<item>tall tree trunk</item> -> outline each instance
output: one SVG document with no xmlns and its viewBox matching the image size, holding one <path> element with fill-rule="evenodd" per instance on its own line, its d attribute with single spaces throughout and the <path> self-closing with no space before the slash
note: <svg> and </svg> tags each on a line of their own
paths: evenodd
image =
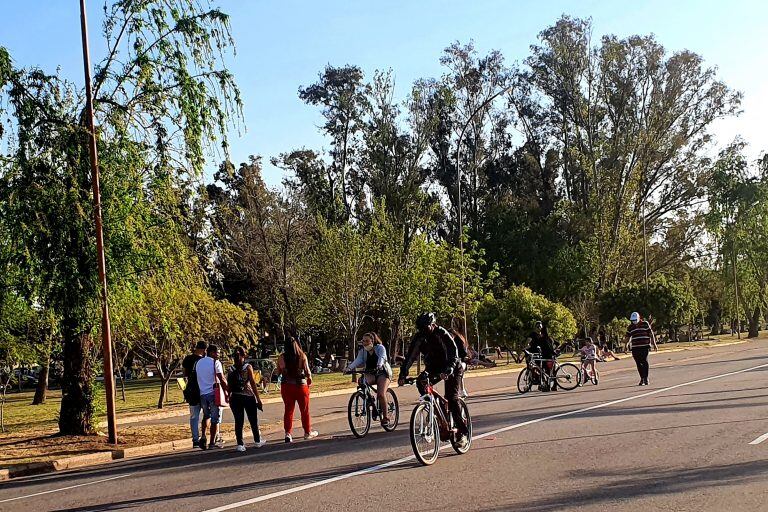
<svg viewBox="0 0 768 512">
<path fill-rule="evenodd" d="M 42 366 L 38 375 L 38 380 L 34 397 L 31 405 L 45 404 L 48 387 L 50 360 L 49 357 Z"/>
<path fill-rule="evenodd" d="M 61 382 L 62 398 L 59 419 L 59 433 L 63 435 L 90 435 L 96 432 L 93 424 L 94 404 L 94 391 L 91 377 L 90 356 L 93 341 L 89 336 L 81 331 L 78 318 L 64 318 L 62 322 L 63 360 L 63 370 Z"/>
<path fill-rule="evenodd" d="M 759 332 L 760 312 L 761 314 L 760 308 L 756 307 L 753 312 L 749 319 L 749 327 L 748 338 L 754 338 L 758 337 Z"/>
<path fill-rule="evenodd" d="M 167 394 L 168 394 L 168 385 L 170 378 L 170 372 L 167 374 L 161 374 L 161 388 L 157 406 L 158 409 L 163 409 Z"/>
</svg>

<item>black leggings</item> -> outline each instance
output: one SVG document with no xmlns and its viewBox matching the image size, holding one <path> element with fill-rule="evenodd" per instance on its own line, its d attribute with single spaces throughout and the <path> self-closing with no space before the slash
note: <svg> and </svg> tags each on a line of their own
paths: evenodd
<svg viewBox="0 0 768 512">
<path fill-rule="evenodd" d="M 637 366 L 638 371 L 642 381 L 647 381 L 648 377 L 649 371 L 648 355 L 651 347 L 645 346 L 643 347 L 638 347 L 632 348 L 632 354 Z"/>
<path fill-rule="evenodd" d="M 254 442 L 260 442 L 260 438 L 258 424 L 258 411 L 256 398 L 254 396 L 238 394 L 232 394 L 230 398 L 230 405 L 235 421 L 235 432 L 238 445 L 244 445 L 243 438 L 244 416 L 246 413 L 250 424 L 253 436 Z"/>
</svg>

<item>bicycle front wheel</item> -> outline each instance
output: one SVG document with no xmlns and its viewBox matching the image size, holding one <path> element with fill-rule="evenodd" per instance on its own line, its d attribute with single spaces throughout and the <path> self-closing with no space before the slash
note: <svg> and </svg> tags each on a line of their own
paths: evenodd
<svg viewBox="0 0 768 512">
<path fill-rule="evenodd" d="M 520 373 L 517 380 L 517 385 L 518 391 L 522 394 L 529 392 L 532 386 L 532 374 L 528 368 L 524 368 Z"/>
<path fill-rule="evenodd" d="M 390 432 L 395 430 L 399 422 L 399 405 L 397 397 L 394 391 L 390 387 L 387 391 L 387 401 L 388 423 L 382 425 L 385 431 Z"/>
<path fill-rule="evenodd" d="M 467 442 L 465 446 L 460 446 L 457 442 L 457 434 L 451 436 L 451 444 L 454 450 L 459 454 L 464 454 L 469 451 L 472 439 L 472 428 L 471 419 L 468 408 L 467 404 L 462 399 L 461 404 L 462 413 L 462 417 L 467 427 Z"/>
<path fill-rule="evenodd" d="M 364 394 L 360 392 L 355 392 L 350 398 L 348 406 L 348 420 L 350 428 L 354 436 L 358 438 L 362 438 L 369 432 L 371 423 L 371 412 Z"/>
<path fill-rule="evenodd" d="M 578 367 L 571 363 L 564 363 L 558 367 L 555 373 L 555 379 L 557 386 L 565 390 L 573 390 L 578 386 L 581 380 L 581 373 Z"/>
<path fill-rule="evenodd" d="M 421 403 L 416 406 L 411 416 L 410 423 L 410 438 L 415 457 L 423 465 L 431 465 L 436 461 L 439 453 L 440 443 L 440 437 L 436 417 L 430 417 L 430 408 L 427 404 Z"/>
</svg>

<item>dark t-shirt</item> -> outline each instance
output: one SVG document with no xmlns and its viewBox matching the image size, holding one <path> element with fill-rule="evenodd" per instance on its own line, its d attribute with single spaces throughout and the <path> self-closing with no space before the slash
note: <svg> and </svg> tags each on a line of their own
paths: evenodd
<svg viewBox="0 0 768 512">
<path fill-rule="evenodd" d="M 544 358 L 551 358 L 555 356 L 555 351 L 550 340 L 540 333 L 533 332 L 528 336 L 531 340 L 530 346 L 530 350 L 534 352 L 540 352 Z"/>
<path fill-rule="evenodd" d="M 196 354 L 191 354 L 186 356 L 182 362 L 182 367 L 185 373 L 185 376 L 189 376 L 194 368 L 195 364 L 203 357 Z"/>
</svg>

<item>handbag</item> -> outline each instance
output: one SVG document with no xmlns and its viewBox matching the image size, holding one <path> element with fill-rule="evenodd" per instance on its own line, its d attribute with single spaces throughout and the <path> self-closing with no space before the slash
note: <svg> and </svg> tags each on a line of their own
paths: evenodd
<svg viewBox="0 0 768 512">
<path fill-rule="evenodd" d="M 215 404 L 219 407 L 229 407 L 229 402 L 228 397 L 221 385 L 217 381 L 214 385 Z"/>
</svg>

